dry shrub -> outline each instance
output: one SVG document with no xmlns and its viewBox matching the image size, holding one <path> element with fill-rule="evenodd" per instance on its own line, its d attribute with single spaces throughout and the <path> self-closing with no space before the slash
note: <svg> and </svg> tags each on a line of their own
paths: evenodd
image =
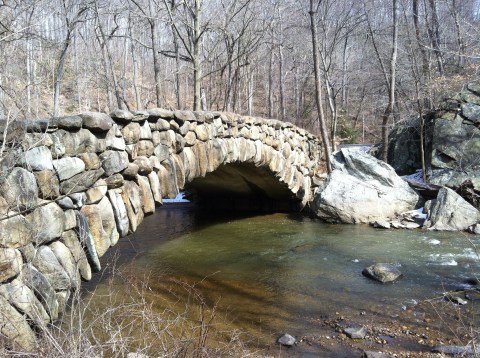
<svg viewBox="0 0 480 358">
<path fill-rule="evenodd" d="M 178 299 L 171 308 L 157 309 L 155 302 L 164 299 L 160 293 L 153 292 L 148 284 L 150 277 L 146 276 L 141 279 L 132 275 L 128 266 L 122 269 L 112 268 L 108 274 L 107 284 L 87 293 L 76 292 L 70 300 L 67 311 L 60 320 L 39 335 L 37 352 L 32 353 L 16 352 L 5 348 L 5 344 L 0 343 L 0 356 L 17 357 L 17 356 L 50 358 L 65 357 L 74 358 L 97 357 L 125 357 L 129 355 L 136 358 L 153 357 L 191 357 L 196 358 L 219 357 L 243 357 L 256 356 L 248 351 L 241 339 L 241 333 L 237 331 L 223 332 L 216 329 L 215 321 L 217 317 L 216 306 L 208 307 L 201 293 L 192 285 L 177 282 L 178 286 L 168 293 L 174 295 L 183 290 L 186 295 L 178 295 Z"/>
</svg>

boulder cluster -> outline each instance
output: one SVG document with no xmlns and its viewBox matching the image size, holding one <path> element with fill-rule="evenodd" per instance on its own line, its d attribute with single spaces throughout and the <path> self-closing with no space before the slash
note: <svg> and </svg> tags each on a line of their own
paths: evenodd
<svg viewBox="0 0 480 358">
<path fill-rule="evenodd" d="M 475 191 L 480 192 L 480 83 L 469 83 L 464 90 L 452 98 L 445 101 L 440 109 L 426 115 L 424 129 L 426 170 L 429 183 L 445 186 L 456 189 L 467 181 L 471 182 Z M 418 117 L 398 123 L 389 135 L 388 162 L 400 175 L 410 174 L 421 168 L 420 141 L 420 121 Z"/>
<path fill-rule="evenodd" d="M 417 178 L 404 180 L 397 175 L 411 174 L 422 169 L 420 154 L 420 119 L 416 118 L 398 123 L 390 133 L 388 152 L 388 164 L 356 148 L 343 148 L 335 154 L 332 160 L 334 169 L 325 182 L 317 188 L 312 207 L 316 214 L 327 221 L 349 223 L 369 223 L 378 228 L 405 228 L 409 229 L 421 227 L 433 230 L 465 231 L 480 234 L 480 83 L 469 83 L 462 92 L 444 102 L 441 109 L 432 112 L 425 116 L 424 127 L 426 172 L 427 184 Z M 423 208 L 423 212 L 416 209 Z"/>
<path fill-rule="evenodd" d="M 425 228 L 431 230 L 462 231 L 466 230 L 475 233 L 480 233 L 480 211 L 449 187 L 435 186 L 436 192 L 436 198 L 428 200 L 431 195 L 430 191 L 427 197 L 423 197 L 420 190 L 415 190 L 417 184 L 406 181 L 399 177 L 391 166 L 367 153 L 353 148 L 343 148 L 334 155 L 332 159 L 334 169 L 323 184 L 316 188 L 314 199 L 311 206 L 315 214 L 326 221 L 356 224 L 357 223 L 368 223 L 378 228 L 388 229 L 392 228 L 405 229 Z"/>
<path fill-rule="evenodd" d="M 6 149 L 3 153 L 0 165 L 0 335 L 11 339 L 24 349 L 32 349 L 35 344 L 35 329 L 47 326 L 61 315 L 70 294 L 78 288 L 82 280 L 90 280 L 92 273 L 101 269 L 100 257 L 123 236 L 135 231 L 145 216 L 154 212 L 156 205 L 162 204 L 162 198 L 173 198 L 189 182 L 229 163 L 246 163 L 265 168 L 290 190 L 293 196 L 305 205 L 312 197 L 312 191 L 318 181 L 317 175 L 321 152 L 318 138 L 289 123 L 217 112 L 172 111 L 158 108 L 134 113 L 118 109 L 110 114 L 89 112 L 74 116 L 29 122 L 0 123 Z"/>
</svg>

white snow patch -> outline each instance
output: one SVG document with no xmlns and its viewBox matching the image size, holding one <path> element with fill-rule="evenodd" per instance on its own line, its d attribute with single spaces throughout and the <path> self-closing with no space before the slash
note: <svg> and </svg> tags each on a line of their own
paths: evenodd
<svg viewBox="0 0 480 358">
<path fill-rule="evenodd" d="M 171 203 L 186 202 L 190 202 L 189 200 L 185 199 L 184 198 L 184 194 L 185 193 L 181 192 L 173 199 L 163 199 L 162 201 L 165 203 Z"/>
</svg>

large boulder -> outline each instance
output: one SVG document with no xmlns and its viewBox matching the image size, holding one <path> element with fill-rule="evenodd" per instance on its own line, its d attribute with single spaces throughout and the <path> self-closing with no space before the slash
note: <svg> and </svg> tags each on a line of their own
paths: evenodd
<svg viewBox="0 0 480 358">
<path fill-rule="evenodd" d="M 427 170 L 427 175 L 430 183 L 457 188 L 467 180 L 471 180 L 476 191 L 480 191 L 480 163 L 477 158 L 480 151 L 480 125 L 479 121 L 480 111 L 480 94 L 477 90 L 479 85 L 475 83 L 467 85 L 467 89 L 445 102 L 442 109 L 429 114 L 425 121 L 425 155 Z M 416 169 L 421 169 L 420 152 L 420 120 L 417 118 L 398 123 L 391 132 L 389 136 L 388 161 L 398 173 L 403 174 L 413 173 Z"/>
<path fill-rule="evenodd" d="M 448 188 L 441 188 L 439 192 L 437 199 L 427 202 L 425 207 L 428 215 L 424 227 L 425 227 L 431 230 L 445 230 L 450 231 L 467 230 L 470 226 L 480 222 L 480 212 L 452 190 Z"/>
<path fill-rule="evenodd" d="M 399 175 L 405 175 L 413 173 L 422 167 L 420 151 L 420 120 L 417 118 L 412 118 L 396 124 L 389 134 L 387 163 L 392 166 Z M 432 125 L 432 121 L 428 120 L 425 125 L 428 139 L 431 139 Z"/>
<path fill-rule="evenodd" d="M 332 162 L 334 169 L 327 179 L 325 183 L 316 190 L 312 208 L 318 217 L 331 222 L 356 223 L 367 223 L 372 221 L 393 218 L 404 212 L 414 209 L 419 202 L 420 197 L 410 186 L 397 175 L 392 167 L 368 154 L 349 148 L 343 148 L 334 155 Z"/>
</svg>

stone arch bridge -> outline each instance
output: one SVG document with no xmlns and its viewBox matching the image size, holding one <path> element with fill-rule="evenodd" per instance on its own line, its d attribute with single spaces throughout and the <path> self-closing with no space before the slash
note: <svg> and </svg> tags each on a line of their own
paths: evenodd
<svg viewBox="0 0 480 358">
<path fill-rule="evenodd" d="M 321 147 L 317 137 L 289 123 L 217 112 L 171 111 L 157 108 L 133 113 L 118 109 L 110 114 L 88 112 L 80 115 L 25 122 L 0 122 L 0 131 L 3 135 L 0 177 L 0 336 L 12 341 L 24 349 L 33 349 L 36 341 L 34 331 L 58 320 L 71 293 L 79 287 L 81 280 L 90 280 L 93 272 L 100 270 L 100 257 L 123 236 L 135 231 L 146 215 L 152 214 L 164 198 L 174 198 L 180 190 L 190 190 L 200 199 L 206 197 L 223 207 L 242 208 L 248 207 L 257 210 L 301 208 L 313 199 L 313 191 L 319 182 Z"/>
</svg>

